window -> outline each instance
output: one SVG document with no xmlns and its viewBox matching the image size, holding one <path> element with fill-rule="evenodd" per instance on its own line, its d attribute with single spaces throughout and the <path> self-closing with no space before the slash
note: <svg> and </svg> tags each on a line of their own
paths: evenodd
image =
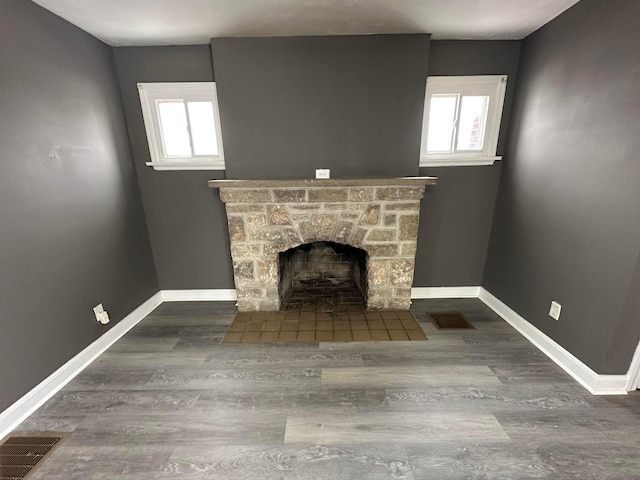
<svg viewBox="0 0 640 480">
<path fill-rule="evenodd" d="M 497 143 L 506 87 L 506 75 L 492 76 L 427 77 L 420 160 L 420 166 L 489 165 L 502 158 L 496 156 Z"/>
<path fill-rule="evenodd" d="M 225 170 L 220 124 L 215 83 L 210 82 L 200 83 L 139 83 L 138 86 L 147 137 L 152 161 L 146 164 L 157 170 Z"/>
</svg>

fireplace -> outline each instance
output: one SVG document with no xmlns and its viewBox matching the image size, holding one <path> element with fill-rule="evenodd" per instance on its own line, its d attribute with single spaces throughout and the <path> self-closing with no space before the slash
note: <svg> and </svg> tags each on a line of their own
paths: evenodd
<svg viewBox="0 0 640 480">
<path fill-rule="evenodd" d="M 298 246 L 279 253 L 279 296 L 281 309 L 303 308 L 308 305 L 314 305 L 319 312 L 325 309 L 330 311 L 337 305 L 357 305 L 363 308 L 366 306 L 367 290 L 367 254 L 365 250 L 336 242 L 316 241 Z"/>
<path fill-rule="evenodd" d="M 354 249 L 362 251 L 361 260 L 355 262 L 349 271 L 368 309 L 409 309 L 417 243 L 420 203 L 426 185 L 436 184 L 436 177 L 407 177 L 388 179 L 267 180 L 211 180 L 208 186 L 220 189 L 220 198 L 225 204 L 227 215 L 238 307 L 239 311 L 271 311 L 281 309 L 283 301 L 282 292 L 289 293 L 294 286 L 292 266 L 282 267 L 282 254 L 288 251 L 300 261 L 314 252 L 331 247 L 337 256 Z M 332 281 L 331 274 L 324 274 L 325 283 Z"/>
</svg>

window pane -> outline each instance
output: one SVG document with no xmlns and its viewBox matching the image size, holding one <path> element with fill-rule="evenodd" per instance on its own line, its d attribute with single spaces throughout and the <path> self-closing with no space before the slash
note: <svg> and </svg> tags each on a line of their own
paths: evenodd
<svg viewBox="0 0 640 480">
<path fill-rule="evenodd" d="M 213 103 L 208 101 L 202 101 L 198 102 L 188 102 L 187 106 L 188 110 L 194 153 L 196 155 L 218 155 L 218 151 L 215 124 L 213 107 Z"/>
<path fill-rule="evenodd" d="M 486 121 L 486 116 L 489 100 L 489 96 L 463 96 L 461 102 L 460 115 L 458 129 L 458 135 L 456 151 L 482 151 Z"/>
<path fill-rule="evenodd" d="M 191 157 L 191 149 L 187 124 L 187 119 L 183 101 L 158 101 L 158 107 L 164 152 L 166 157 Z"/>
<path fill-rule="evenodd" d="M 454 123 L 456 111 L 457 95 L 433 95 L 430 102 L 428 129 L 427 148 L 427 153 L 447 152 L 451 152 L 452 148 L 454 128 Z"/>
</svg>

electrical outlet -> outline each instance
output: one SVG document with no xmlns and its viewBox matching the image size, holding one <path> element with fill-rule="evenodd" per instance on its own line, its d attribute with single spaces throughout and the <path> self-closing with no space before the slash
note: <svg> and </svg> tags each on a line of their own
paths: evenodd
<svg viewBox="0 0 640 480">
<path fill-rule="evenodd" d="M 94 314 L 98 322 L 104 325 L 109 323 L 110 319 L 107 311 L 105 311 L 103 306 L 102 304 L 98 304 L 97 306 L 93 308 Z"/>
<path fill-rule="evenodd" d="M 552 303 L 551 304 L 549 312 L 549 316 L 557 321 L 558 321 L 561 313 L 561 304 L 554 300 L 550 302 Z"/>
<path fill-rule="evenodd" d="M 316 179 L 329 179 L 330 177 L 330 169 L 316 169 Z"/>
</svg>

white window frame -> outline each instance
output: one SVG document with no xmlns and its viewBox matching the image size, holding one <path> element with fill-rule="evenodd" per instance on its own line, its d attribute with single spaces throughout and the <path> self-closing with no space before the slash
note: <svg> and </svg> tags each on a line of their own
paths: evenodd
<svg viewBox="0 0 640 480">
<path fill-rule="evenodd" d="M 152 167 L 156 170 L 224 170 L 225 166 L 216 87 L 215 82 L 177 82 L 175 83 L 138 83 L 138 88 L 151 159 L 146 165 Z M 157 100 L 209 101 L 213 102 L 214 117 L 218 150 L 218 155 L 179 157 L 165 157 L 157 107 Z"/>
<path fill-rule="evenodd" d="M 506 75 L 490 75 L 486 76 L 431 76 L 427 79 L 423 119 L 422 136 L 420 154 L 420 167 L 437 166 L 458 166 L 491 165 L 497 160 L 501 160 L 502 156 L 496 156 L 497 145 L 505 97 L 507 77 Z M 431 99 L 434 94 L 469 95 L 485 95 L 489 97 L 489 103 L 486 118 L 485 132 L 482 152 L 427 153 L 428 128 Z"/>
</svg>

